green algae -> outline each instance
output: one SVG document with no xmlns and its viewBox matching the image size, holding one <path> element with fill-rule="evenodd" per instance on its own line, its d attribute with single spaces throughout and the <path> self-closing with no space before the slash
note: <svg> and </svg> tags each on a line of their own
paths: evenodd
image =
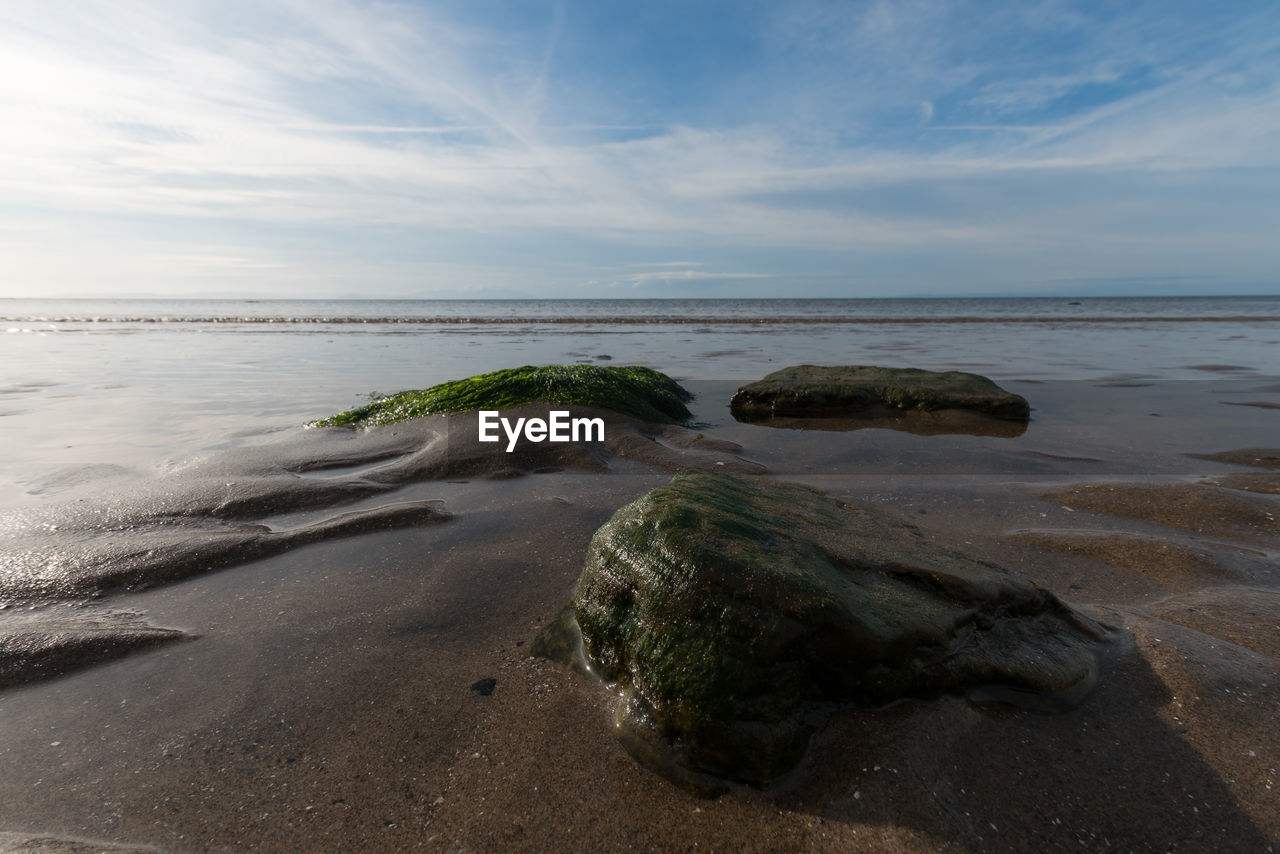
<svg viewBox="0 0 1280 854">
<path fill-rule="evenodd" d="M 573 365 L 569 366 L 529 366 L 502 370 L 444 383 L 422 390 L 410 390 L 387 396 L 363 406 L 314 422 L 308 426 L 361 427 L 394 423 L 428 415 L 511 408 L 537 402 L 598 407 L 653 423 L 676 423 L 691 417 L 685 404 L 693 396 L 667 375 L 642 366 L 612 366 Z"/>
<path fill-rule="evenodd" d="M 917 529 L 866 506 L 843 502 L 803 485 L 691 470 L 618 511 L 593 537 L 573 604 L 588 662 L 603 679 L 620 685 L 626 697 L 620 725 L 637 760 L 681 785 L 704 774 L 763 786 L 795 765 L 832 708 L 845 701 L 875 707 L 897 699 L 995 687 L 1005 696 L 1047 697 L 1067 705 L 1085 696 L 1096 680 L 1102 630 L 1040 587 L 980 559 L 927 543 Z"/>
<path fill-rule="evenodd" d="M 586 676 L 594 676 L 583 650 L 581 633 L 576 621 L 572 602 L 569 602 L 557 615 L 554 619 L 537 634 L 530 645 L 529 653 L 531 657 L 548 659 Z"/>
</svg>

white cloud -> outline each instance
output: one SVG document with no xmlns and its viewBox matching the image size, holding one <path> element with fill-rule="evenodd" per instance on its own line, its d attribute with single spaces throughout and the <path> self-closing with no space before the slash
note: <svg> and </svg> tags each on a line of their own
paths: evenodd
<svg viewBox="0 0 1280 854">
<path fill-rule="evenodd" d="M 759 279 L 776 278 L 775 274 L 771 274 L 752 272 L 716 272 L 685 270 L 674 270 L 661 272 L 631 273 L 621 278 L 632 283 L 641 283 L 655 281 L 665 282 L 726 279 Z"/>
<path fill-rule="evenodd" d="M 825 12 L 792 27 L 790 38 L 811 37 L 820 25 L 855 45 L 907 63 L 900 75 L 859 95 L 868 110 L 918 110 L 903 122 L 926 142 L 865 134 L 837 141 L 781 121 L 719 126 L 660 126 L 626 140 L 584 115 L 561 127 L 544 124 L 563 18 L 532 39 L 460 26 L 414 6 L 364 5 L 338 0 L 268 4 L 50 2 L 0 14 L 0 110 L 7 123 L 0 140 L 0 230 L 37 216 L 74 216 L 85 235 L 78 245 L 85 267 L 59 277 L 160 278 L 176 269 L 189 278 L 279 274 L 280 281 L 336 267 L 300 250 L 161 237 L 188 224 L 193 235 L 218 222 L 257 223 L 268 228 L 406 229 L 474 234 L 543 233 L 563 239 L 667 247 L 678 257 L 705 246 L 841 253 L 1006 252 L 1088 239 L 1124 243 L 1112 214 L 1126 199 L 1106 194 L 1065 209 L 1052 195 L 1103 169 L 1115 175 L 1116 192 L 1142 192 L 1174 172 L 1212 169 L 1280 169 L 1280 101 L 1265 45 L 1226 61 L 1170 70 L 1158 84 L 1121 99 L 1036 124 L 938 125 L 934 120 L 961 101 L 1004 117 L 1046 106 L 1081 87 L 1120 80 L 1125 68 L 1101 59 L 1072 72 L 993 76 L 988 64 L 950 55 L 931 4 L 873 4 L 853 20 Z M 701 270 L 691 261 L 619 278 L 636 282 L 767 276 Z M 34 279 L 69 260 L 48 261 L 10 244 L 5 261 Z M 953 200 L 959 184 L 973 195 L 968 207 Z M 954 93 L 975 80 L 986 80 L 962 99 Z"/>
<path fill-rule="evenodd" d="M 985 85 L 975 97 L 968 99 L 969 104 L 991 107 L 1001 112 L 1018 111 L 1043 107 L 1082 87 L 1117 82 L 1121 76 L 1118 71 L 1103 67 L 1081 73 L 1020 78 L 1001 79 Z"/>
</svg>

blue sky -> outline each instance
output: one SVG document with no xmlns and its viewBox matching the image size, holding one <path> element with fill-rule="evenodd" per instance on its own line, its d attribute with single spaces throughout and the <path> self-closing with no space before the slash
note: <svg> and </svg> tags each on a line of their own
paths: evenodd
<svg viewBox="0 0 1280 854">
<path fill-rule="evenodd" d="M 365 3 L 348 0 L 15 0 L 0 7 L 0 296 L 214 295 L 304 297 L 558 297 L 1280 293 L 1280 18 L 1274 2 L 661 2 L 494 0 Z"/>
</svg>

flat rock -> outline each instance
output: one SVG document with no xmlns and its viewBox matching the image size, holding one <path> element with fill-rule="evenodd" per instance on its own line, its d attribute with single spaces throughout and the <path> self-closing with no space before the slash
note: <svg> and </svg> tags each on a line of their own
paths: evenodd
<svg viewBox="0 0 1280 854">
<path fill-rule="evenodd" d="M 621 687 L 620 734 L 637 759 L 680 783 L 704 789 L 720 778 L 764 785 L 798 763 L 811 737 L 839 702 L 878 706 L 905 697 L 927 697 L 958 691 L 1052 708 L 1080 701 L 1095 685 L 1104 630 L 1036 585 L 985 561 L 929 543 L 917 529 L 864 504 L 843 502 L 807 486 L 710 472 L 686 472 L 621 509 L 593 536 L 573 604 L 587 661 L 602 678 Z"/>
<path fill-rule="evenodd" d="M 785 368 L 738 389 L 731 399 L 731 411 L 738 420 L 753 421 L 777 418 L 798 418 L 877 417 L 897 415 L 903 412 L 936 412 L 944 410 L 963 410 L 1001 419 L 1026 422 L 1031 409 L 1024 398 L 1004 390 L 986 377 L 958 371 L 935 372 L 918 369 L 868 366 L 824 366 L 801 365 Z"/>
</svg>

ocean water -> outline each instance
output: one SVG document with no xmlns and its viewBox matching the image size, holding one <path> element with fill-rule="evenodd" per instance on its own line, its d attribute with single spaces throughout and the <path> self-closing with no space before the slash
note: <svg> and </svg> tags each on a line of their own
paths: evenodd
<svg viewBox="0 0 1280 854">
<path fill-rule="evenodd" d="M 24 501 L 32 484 L 62 469 L 106 465 L 161 468 L 186 454 L 253 442 L 383 394 L 517 365 L 559 363 L 644 364 L 686 381 L 748 381 L 790 364 L 866 364 L 974 371 L 1000 382 L 1085 382 L 1111 386 L 1175 381 L 1252 382 L 1280 377 L 1280 297 L 1130 299 L 341 301 L 219 300 L 0 300 L 0 504 Z"/>
<path fill-rule="evenodd" d="M 231 324 L 274 323 L 333 325 L 369 324 L 440 325 L 556 324 L 589 325 L 744 323 L 748 324 L 809 323 L 987 322 L 998 319 L 1013 322 L 1175 320 L 1276 319 L 1280 310 L 1280 297 L 1183 297 L 1153 298 L 768 299 L 378 300 L 176 300 L 154 299 L 104 300 L 0 300 L 0 322 L 55 322 L 66 324 L 101 322 L 142 324 L 151 323 Z"/>
</svg>

